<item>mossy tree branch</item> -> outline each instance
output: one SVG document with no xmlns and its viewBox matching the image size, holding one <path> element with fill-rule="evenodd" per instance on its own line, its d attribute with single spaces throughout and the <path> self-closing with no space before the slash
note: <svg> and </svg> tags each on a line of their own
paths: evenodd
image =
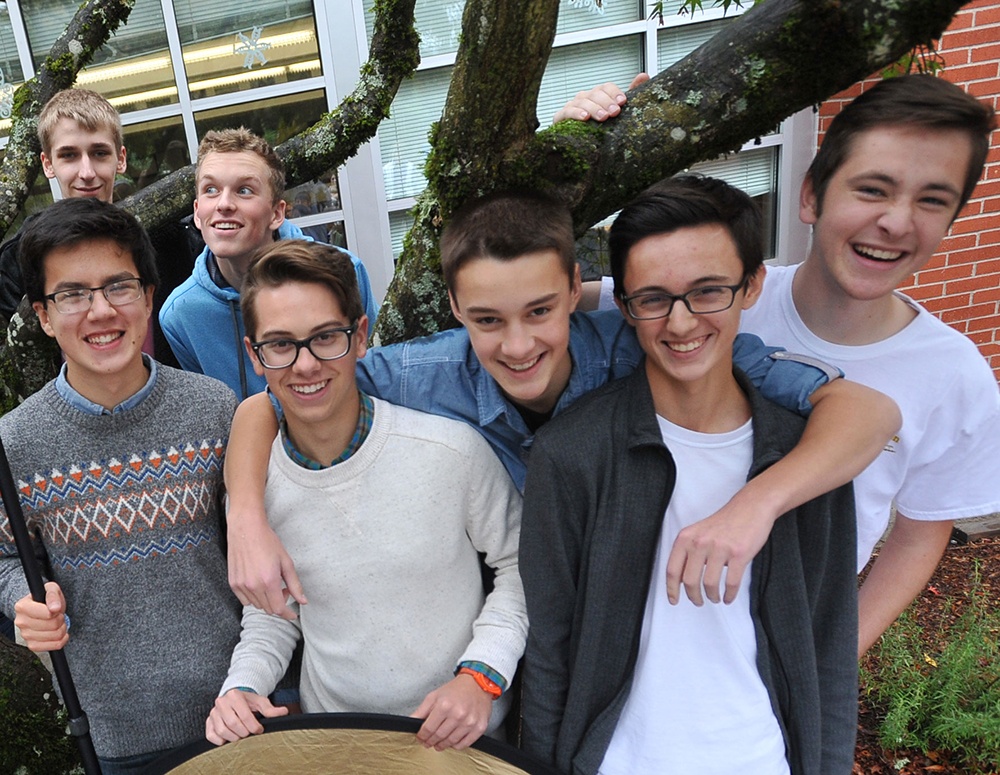
<svg viewBox="0 0 1000 775">
<path fill-rule="evenodd" d="M 341 165 L 355 154 L 360 146 L 374 136 L 379 124 L 389 113 L 390 106 L 403 79 L 411 75 L 419 63 L 419 39 L 414 26 L 414 0 L 378 0 L 374 7 L 374 29 L 367 62 L 362 67 L 358 84 L 336 109 L 328 113 L 314 126 L 293 137 L 275 149 L 286 165 L 286 177 L 289 186 L 301 184 Z M 194 195 L 194 164 L 177 171 L 126 199 L 122 204 L 150 229 L 190 214 Z"/>
<path fill-rule="evenodd" d="M 896 61 L 917 46 L 938 39 L 957 11 L 970 0 L 907 0 L 903 2 L 873 2 L 869 0 L 768 0 L 752 9 L 686 58 L 635 90 L 619 118 L 604 125 L 590 124 L 588 131 L 562 124 L 538 135 L 535 143 L 501 177 L 509 179 L 533 175 L 573 205 L 579 231 L 609 215 L 650 184 L 695 163 L 737 150 L 745 143 L 774 129 L 781 120 L 820 101 Z"/>
<path fill-rule="evenodd" d="M 450 126 L 459 114 L 464 117 L 463 134 L 437 132 L 432 138 L 432 152 L 427 166 L 428 190 L 419 198 L 414 227 L 405 245 L 378 329 L 383 343 L 455 326 L 445 301 L 435 250 L 436 238 L 454 206 L 468 195 L 517 185 L 550 191 L 571 204 L 578 233 L 618 209 L 648 185 L 697 162 L 739 149 L 744 143 L 770 131 L 784 118 L 824 99 L 896 60 L 914 47 L 937 39 L 966 0 L 768 0 L 761 2 L 696 51 L 633 92 L 621 117 L 605 124 L 565 122 L 530 137 L 498 131 L 496 111 L 490 114 L 492 121 L 475 121 L 490 90 L 469 96 L 471 108 L 465 108 L 454 79 L 441 126 Z M 490 73 L 489 89 L 531 83 L 532 62 L 512 46 L 521 44 L 513 31 L 511 37 L 494 41 L 493 60 L 503 71 Z M 458 63 L 473 55 L 478 27 L 465 27 Z M 531 16 L 537 36 L 554 29 L 555 18 Z M 468 162 L 466 152 L 488 154 L 488 160 Z M 528 19 L 529 0 L 518 1 L 518 12 Z M 516 101 L 506 103 L 499 96 L 495 102 L 513 112 Z M 522 101 L 534 103 L 535 91 L 526 90 Z M 437 302 L 427 294 L 439 293 Z"/>
</svg>

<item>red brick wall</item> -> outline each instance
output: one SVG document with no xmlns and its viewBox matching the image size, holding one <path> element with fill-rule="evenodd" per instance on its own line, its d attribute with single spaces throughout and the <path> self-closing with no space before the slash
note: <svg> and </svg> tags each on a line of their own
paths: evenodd
<svg viewBox="0 0 1000 775">
<path fill-rule="evenodd" d="M 1000 380 L 1000 133 L 994 132 L 983 178 L 933 259 L 915 277 L 914 283 L 900 287 L 943 321 L 974 340 Z M 961 86 L 978 98 L 1000 109 L 1000 0 L 973 0 L 960 11 L 938 45 L 945 64 L 941 76 Z M 820 110 L 820 136 L 841 106 L 876 81 L 869 80 L 854 86 L 823 104 Z"/>
</svg>

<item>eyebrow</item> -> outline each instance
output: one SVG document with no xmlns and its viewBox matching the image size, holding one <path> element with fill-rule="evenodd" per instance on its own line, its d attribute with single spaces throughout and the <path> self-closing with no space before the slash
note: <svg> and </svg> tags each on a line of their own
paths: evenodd
<svg viewBox="0 0 1000 775">
<path fill-rule="evenodd" d="M 539 306 L 553 301 L 559 296 L 559 292 L 554 292 L 537 298 L 526 303 L 523 308 Z M 500 311 L 496 308 L 481 306 L 472 306 L 465 309 L 465 314 L 474 314 L 497 313 Z"/>
<path fill-rule="evenodd" d="M 729 277 L 722 275 L 710 275 L 693 280 L 689 285 L 689 290 L 693 290 L 706 285 L 735 285 L 737 282 L 731 282 Z M 656 292 L 661 292 L 673 295 L 677 295 L 660 285 L 650 285 L 641 287 L 633 293 L 627 295 L 636 295 L 641 293 Z"/>
<path fill-rule="evenodd" d="M 259 184 L 263 184 L 264 178 L 255 174 L 238 177 L 233 184 L 237 185 L 248 182 L 251 182 Z M 204 183 L 218 183 L 220 179 L 210 174 L 202 173 L 198 181 L 198 185 L 200 186 Z"/>
<path fill-rule="evenodd" d="M 71 150 L 78 150 L 81 148 L 93 149 L 97 148 L 106 149 L 113 149 L 114 148 L 113 144 L 101 141 L 96 141 L 85 145 L 68 144 L 56 146 L 53 150 L 56 152 Z"/>
<path fill-rule="evenodd" d="M 57 293 L 63 290 L 77 290 L 90 287 L 81 281 L 63 281 L 55 285 L 52 293 Z M 97 284 L 100 286 L 128 279 L 135 279 L 138 273 L 122 272 L 105 277 L 103 281 Z"/>
<path fill-rule="evenodd" d="M 265 341 L 269 339 L 300 339 L 294 333 L 286 330 L 264 330 L 256 341 Z M 328 321 L 312 328 L 308 334 L 303 338 L 307 338 L 316 334 L 334 329 L 350 327 L 350 323 L 339 321 Z"/>
</svg>

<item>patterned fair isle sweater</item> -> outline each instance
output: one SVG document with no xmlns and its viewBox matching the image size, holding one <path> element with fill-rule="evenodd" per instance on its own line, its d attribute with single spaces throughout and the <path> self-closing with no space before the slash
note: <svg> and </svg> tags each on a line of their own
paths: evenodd
<svg viewBox="0 0 1000 775">
<path fill-rule="evenodd" d="M 95 749 L 105 759 L 168 749 L 199 738 L 240 632 L 240 606 L 228 587 L 220 513 L 222 461 L 236 399 L 229 389 L 217 380 L 160 366 L 151 393 L 133 409 L 109 415 L 89 415 L 70 406 L 51 383 L 0 420 L 0 428 L 30 532 L 40 534 L 51 565 L 51 576 L 65 591 L 71 637 L 65 651 L 82 705 L 89 718 Z M 0 608 L 12 619 L 14 603 L 28 592 L 5 512 L 0 508 Z"/>
</svg>

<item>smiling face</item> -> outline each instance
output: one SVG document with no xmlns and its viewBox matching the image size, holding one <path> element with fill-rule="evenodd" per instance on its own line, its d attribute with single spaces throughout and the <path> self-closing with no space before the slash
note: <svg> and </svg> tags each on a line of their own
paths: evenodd
<svg viewBox="0 0 1000 775">
<path fill-rule="evenodd" d="M 336 457 L 344 447 L 328 453 L 316 439 L 322 436 L 351 436 L 357 423 L 359 407 L 355 373 L 356 361 L 366 353 L 367 318 L 362 316 L 352 337 L 348 354 L 336 360 L 322 362 L 303 346 L 292 366 L 279 369 L 264 369 L 246 339 L 247 348 L 257 373 L 265 377 L 269 388 L 283 408 L 291 437 L 299 449 L 315 459 Z M 277 286 L 259 288 L 254 303 L 257 321 L 256 342 L 283 339 L 300 340 L 329 329 L 349 326 L 352 322 L 343 313 L 340 303 L 330 289 L 318 283 L 290 282 Z"/>
<path fill-rule="evenodd" d="M 194 220 L 209 248 L 219 261 L 220 268 L 228 280 L 241 279 L 255 250 L 272 242 L 272 232 L 284 222 L 285 203 L 283 199 L 275 199 L 275 193 L 271 189 L 269 168 L 261 157 L 249 150 L 229 153 L 213 152 L 208 154 L 201 163 L 197 182 L 197 198 L 194 203 Z"/>
<path fill-rule="evenodd" d="M 88 131 L 71 118 L 63 117 L 58 122 L 52 134 L 52 146 L 49 154 L 42 152 L 41 157 L 43 172 L 50 179 L 56 179 L 65 198 L 78 197 L 93 197 L 108 202 L 112 201 L 116 174 L 126 171 L 126 148 L 117 145 L 110 129 Z"/>
<path fill-rule="evenodd" d="M 857 135 L 843 164 L 830 178 L 822 203 L 818 202 L 807 177 L 802 189 L 800 219 L 814 228 L 809 263 L 811 275 L 822 279 L 823 291 L 832 299 L 868 301 L 889 298 L 892 291 L 928 262 L 948 230 L 957 210 L 973 148 L 968 134 L 959 130 L 937 130 L 919 127 L 887 125 Z"/>
<path fill-rule="evenodd" d="M 450 298 L 454 315 L 468 330 L 471 343 L 480 361 L 510 401 L 531 411 L 545 413 L 552 410 L 569 381 L 572 365 L 568 349 L 570 313 L 577 307 L 581 289 L 578 269 L 571 283 L 557 251 L 532 253 L 509 261 L 482 258 L 469 261 L 458 270 Z"/>
<path fill-rule="evenodd" d="M 657 398 L 671 392 L 711 394 L 717 386 L 732 386 L 732 346 L 739 327 L 741 310 L 752 306 L 760 293 L 762 273 L 758 270 L 736 294 L 733 305 L 728 309 L 708 314 L 691 314 L 682 301 L 675 301 L 668 317 L 651 320 L 634 320 L 623 311 L 630 325 L 634 327 L 641 346 L 646 354 L 646 371 L 658 410 L 662 402 Z M 680 295 L 699 288 L 738 284 L 743 276 L 743 266 L 729 232 L 720 224 L 705 224 L 647 237 L 636 243 L 628 252 L 624 275 L 625 296 L 633 296 L 639 293 L 658 292 Z"/>
<path fill-rule="evenodd" d="M 94 292 L 92 305 L 88 311 L 70 314 L 61 314 L 52 302 L 37 302 L 33 305 L 43 329 L 49 336 L 55 337 L 64 354 L 67 365 L 67 379 L 72 387 L 91 401 L 111 408 L 140 390 L 149 377 L 142 360 L 141 348 L 146 336 L 152 305 L 153 288 L 149 285 L 140 299 L 117 307 L 110 305 L 101 291 Z M 131 255 L 112 240 L 100 238 L 54 249 L 44 259 L 45 291 L 46 296 L 61 290 L 98 287 L 117 280 L 140 276 Z"/>
</svg>

